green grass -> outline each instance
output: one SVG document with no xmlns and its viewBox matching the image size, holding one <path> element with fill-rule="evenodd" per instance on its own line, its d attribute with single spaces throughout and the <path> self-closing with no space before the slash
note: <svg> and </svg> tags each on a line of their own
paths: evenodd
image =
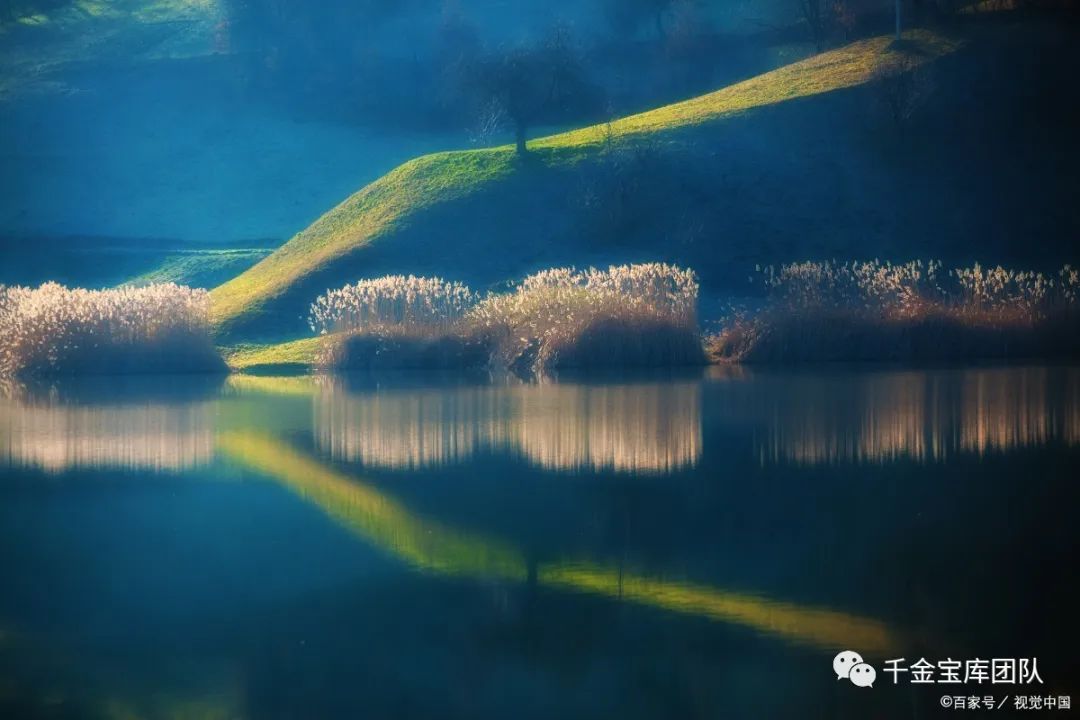
<svg viewBox="0 0 1080 720">
<path fill-rule="evenodd" d="M 459 200 L 517 173 L 519 166 L 512 145 L 488 149 L 437 153 L 412 159 L 354 194 L 255 266 L 213 290 L 212 320 L 222 328 L 248 315 L 269 309 L 271 304 L 298 283 L 359 248 L 389 235 L 426 208 Z M 702 96 L 610 122 L 531 141 L 529 145 L 534 161 L 552 165 L 576 162 L 602 151 L 608 143 L 644 136 L 657 136 L 687 128 L 704 125 L 753 109 L 857 86 L 872 79 L 876 70 L 902 52 L 920 62 L 929 62 L 956 49 L 958 44 L 939 35 L 922 30 L 909 32 L 900 48 L 893 47 L 891 37 L 871 38 L 806 59 Z"/>
<path fill-rule="evenodd" d="M 309 369 L 314 363 L 315 357 L 326 336 L 318 336 L 272 345 L 249 345 L 223 349 L 224 358 L 231 369 L 237 371 L 259 371 Z"/>
<path fill-rule="evenodd" d="M 220 324 L 251 310 L 279 295 L 297 280 L 324 266 L 358 246 L 392 230 L 401 218 L 439 202 L 448 202 L 466 195 L 478 187 L 509 174 L 513 168 L 513 151 L 510 147 L 471 151 L 438 153 L 417 158 L 402 165 L 350 197 L 252 268 L 214 290 L 212 316 L 214 322 Z"/>
<path fill-rule="evenodd" d="M 137 285 L 172 282 L 193 287 L 209 287 L 220 283 L 242 272 L 270 254 L 271 250 L 259 249 L 230 249 L 224 250 L 190 251 L 168 256 L 155 268 L 130 279 L 126 284 Z"/>
</svg>

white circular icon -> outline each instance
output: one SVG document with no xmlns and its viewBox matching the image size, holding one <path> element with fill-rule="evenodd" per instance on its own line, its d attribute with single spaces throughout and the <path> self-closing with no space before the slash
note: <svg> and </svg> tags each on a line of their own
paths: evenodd
<svg viewBox="0 0 1080 720">
<path fill-rule="evenodd" d="M 845 650 L 836 655 L 833 662 L 833 667 L 838 679 L 848 678 L 851 668 L 864 662 L 862 657 L 859 653 L 849 650 Z"/>
<path fill-rule="evenodd" d="M 876 670 L 870 665 L 864 662 L 862 662 L 849 669 L 849 678 L 854 685 L 861 687 L 871 687 L 876 678 Z"/>
</svg>

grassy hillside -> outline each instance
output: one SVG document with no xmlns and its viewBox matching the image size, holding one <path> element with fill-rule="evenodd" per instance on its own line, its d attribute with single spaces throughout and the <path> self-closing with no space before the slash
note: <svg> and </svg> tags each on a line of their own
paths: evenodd
<svg viewBox="0 0 1080 720">
<path fill-rule="evenodd" d="M 127 283 L 137 285 L 171 282 L 197 287 L 211 287 L 227 280 L 252 266 L 261 259 L 269 255 L 271 251 L 259 248 L 249 249 L 235 249 L 190 250 L 166 256 L 159 265 L 130 279 Z"/>
<path fill-rule="evenodd" d="M 413 232 L 412 243 L 395 242 L 399 255 L 416 261 L 409 267 L 421 267 L 423 260 L 459 253 L 459 265 L 472 266 L 472 276 L 488 284 L 504 277 L 512 255 L 520 266 L 550 250 L 548 240 L 566 230 L 557 228 L 558 219 L 543 216 L 554 213 L 544 194 L 567 184 L 559 169 L 592 162 L 616 144 L 628 141 L 673 142 L 689 129 L 713 127 L 716 123 L 745 112 L 866 84 L 880 67 L 902 53 L 918 64 L 930 62 L 956 50 L 958 43 L 928 31 L 913 31 L 898 48 L 888 36 L 865 40 L 778 69 L 700 97 L 603 124 L 531 141 L 528 161 L 517 159 L 511 146 L 425 155 L 402 165 L 345 200 L 264 260 L 213 291 L 213 319 L 227 336 L 299 335 L 307 305 L 318 292 L 346 278 L 356 278 L 378 267 L 379 256 L 357 255 L 359 250 L 383 245 L 377 241 Z M 515 222 L 555 223 L 541 232 L 535 227 L 478 245 L 459 241 L 454 235 L 473 237 L 491 232 L 484 222 L 497 213 L 509 213 Z M 516 207 L 490 194 L 496 190 L 513 195 Z M 433 266 L 435 271 L 453 275 L 455 268 Z M 454 218 L 444 215 L 451 207 L 460 212 Z"/>
</svg>

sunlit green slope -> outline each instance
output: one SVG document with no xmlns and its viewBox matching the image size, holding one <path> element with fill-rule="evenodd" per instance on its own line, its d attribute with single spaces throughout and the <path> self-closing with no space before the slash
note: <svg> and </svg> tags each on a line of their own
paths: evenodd
<svg viewBox="0 0 1080 720">
<path fill-rule="evenodd" d="M 511 146 L 486 149 L 437 153 L 410 160 L 351 196 L 265 259 L 212 291 L 214 323 L 226 329 L 252 313 L 275 312 L 274 301 L 348 254 L 402 228 L 427 209 L 453 203 L 523 172 Z M 869 81 L 883 64 L 894 61 L 899 53 L 908 54 L 916 63 L 929 62 L 956 49 L 957 43 L 927 31 L 912 31 L 900 48 L 895 48 L 890 37 L 871 38 L 786 66 L 705 95 L 607 123 L 530 141 L 531 161 L 546 166 L 569 165 L 590 157 L 611 141 L 644 136 L 659 136 L 686 128 L 705 125 L 745 111 L 860 85 Z M 290 314 L 302 313 L 302 307 L 288 307 Z"/>
<path fill-rule="evenodd" d="M 265 370 L 275 368 L 279 370 L 287 370 L 306 369 L 313 365 L 317 354 L 324 340 L 324 335 L 277 344 L 242 347 L 225 353 L 226 362 L 233 370 Z"/>
</svg>

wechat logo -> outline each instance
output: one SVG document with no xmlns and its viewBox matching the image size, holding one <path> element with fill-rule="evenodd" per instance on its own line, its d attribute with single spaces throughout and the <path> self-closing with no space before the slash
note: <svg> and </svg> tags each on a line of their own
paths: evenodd
<svg viewBox="0 0 1080 720">
<path fill-rule="evenodd" d="M 837 654 L 833 661 L 833 669 L 837 676 L 837 680 L 848 679 L 855 685 L 859 687 L 871 687 L 876 678 L 876 671 L 872 666 L 865 662 L 859 653 L 850 650 L 846 650 Z"/>
</svg>

